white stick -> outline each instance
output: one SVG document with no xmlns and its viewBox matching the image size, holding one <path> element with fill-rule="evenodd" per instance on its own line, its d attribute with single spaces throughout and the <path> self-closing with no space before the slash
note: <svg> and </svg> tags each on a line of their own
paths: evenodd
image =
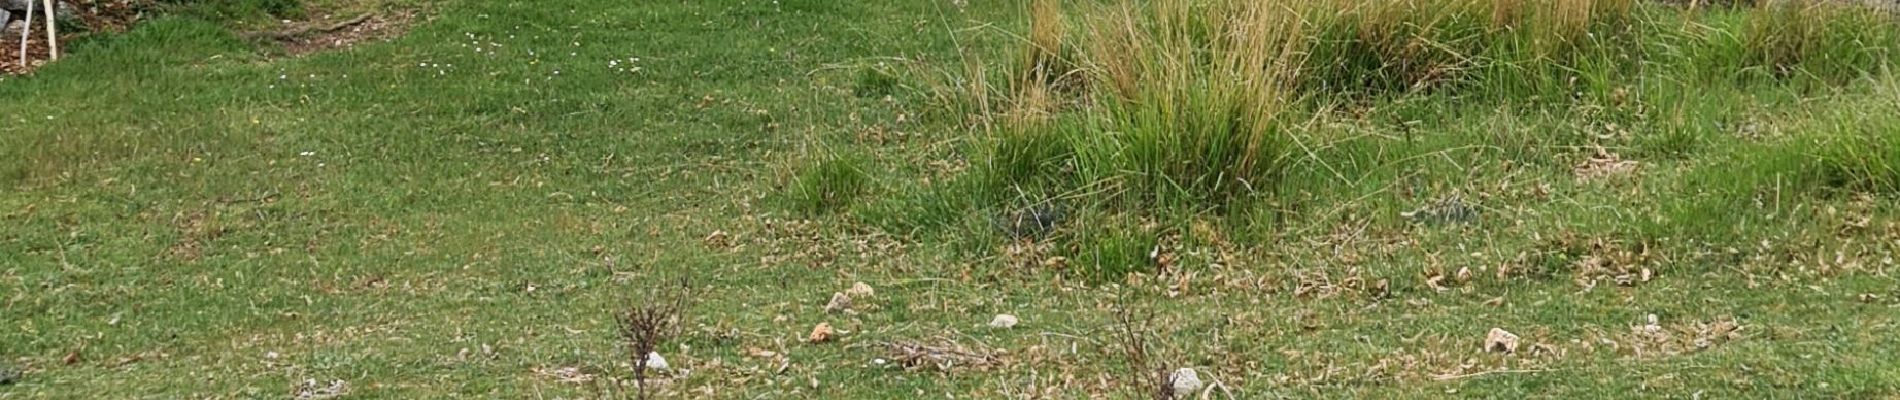
<svg viewBox="0 0 1900 400">
<path fill-rule="evenodd" d="M 20 68 L 25 68 L 27 61 L 27 53 L 29 34 L 32 26 L 34 14 L 33 9 L 35 2 L 29 1 L 27 5 L 26 19 L 22 27 L 19 62 Z"/>
<path fill-rule="evenodd" d="M 56 36 L 56 27 L 55 8 L 52 0 L 44 0 L 43 10 L 46 24 L 50 59 L 55 61 L 59 59 L 58 42 Z"/>
</svg>

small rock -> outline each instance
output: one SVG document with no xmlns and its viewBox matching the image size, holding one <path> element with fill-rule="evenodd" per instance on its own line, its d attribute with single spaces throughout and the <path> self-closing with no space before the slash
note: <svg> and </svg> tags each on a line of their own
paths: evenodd
<svg viewBox="0 0 1900 400">
<path fill-rule="evenodd" d="M 992 328 L 1005 329 L 1012 328 L 1019 323 L 1018 317 L 1008 314 L 997 314 L 988 325 Z"/>
<path fill-rule="evenodd" d="M 1519 336 L 1499 328 L 1492 328 L 1488 334 L 1485 343 L 1485 350 L 1506 353 L 1515 353 L 1519 345 Z"/>
<path fill-rule="evenodd" d="M 875 292 L 871 286 L 863 282 L 856 282 L 848 289 L 844 293 L 855 299 L 867 299 L 874 296 Z"/>
<path fill-rule="evenodd" d="M 1203 382 L 1199 379 L 1195 370 L 1191 368 L 1181 368 L 1169 374 L 1169 379 L 1171 383 L 1175 396 L 1183 398 L 1197 391 L 1203 387 Z"/>
<path fill-rule="evenodd" d="M 650 352 L 647 355 L 646 366 L 651 370 L 666 370 L 670 368 L 670 366 L 665 358 L 656 352 Z"/>
<path fill-rule="evenodd" d="M 0 386 L 10 385 L 19 381 L 23 372 L 6 366 L 0 366 Z"/>
<path fill-rule="evenodd" d="M 827 342 L 833 339 L 836 333 L 828 323 L 820 323 L 813 328 L 808 337 L 808 341 L 812 343 L 822 343 Z"/>
<path fill-rule="evenodd" d="M 341 380 L 334 380 L 326 384 L 320 383 L 314 379 L 306 379 L 298 388 L 293 398 L 300 400 L 320 400 L 331 399 L 341 397 L 349 392 L 348 382 Z"/>
<path fill-rule="evenodd" d="M 824 308 L 825 312 L 830 313 L 844 311 L 850 308 L 852 304 L 852 298 L 842 293 L 834 293 L 834 294 Z"/>
</svg>

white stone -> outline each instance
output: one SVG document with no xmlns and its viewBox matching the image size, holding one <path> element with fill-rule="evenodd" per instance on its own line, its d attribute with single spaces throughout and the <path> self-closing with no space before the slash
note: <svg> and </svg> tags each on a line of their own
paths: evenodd
<svg viewBox="0 0 1900 400">
<path fill-rule="evenodd" d="M 1008 314 L 998 314 L 988 324 L 991 328 L 1006 329 L 1011 328 L 1019 323 L 1018 317 Z"/>
<path fill-rule="evenodd" d="M 1489 332 L 1485 341 L 1485 350 L 1504 353 L 1515 353 L 1519 346 L 1520 339 L 1517 335 L 1499 328 L 1493 328 Z"/>
<path fill-rule="evenodd" d="M 650 352 L 647 356 L 647 367 L 652 370 L 666 370 L 670 368 L 670 366 L 665 358 L 660 355 L 656 352 Z"/>
<path fill-rule="evenodd" d="M 1203 382 L 1199 379 L 1196 371 L 1191 368 L 1180 368 L 1169 375 L 1175 395 L 1179 397 L 1185 397 L 1194 393 L 1203 387 Z"/>
</svg>

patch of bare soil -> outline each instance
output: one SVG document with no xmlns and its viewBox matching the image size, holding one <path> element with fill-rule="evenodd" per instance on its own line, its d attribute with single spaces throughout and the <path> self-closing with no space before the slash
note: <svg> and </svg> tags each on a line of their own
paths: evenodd
<svg viewBox="0 0 1900 400">
<path fill-rule="evenodd" d="M 260 35 L 283 45 L 290 55 L 303 55 L 325 50 L 350 47 L 360 43 L 391 38 L 401 34 L 416 19 L 416 13 L 411 10 L 393 13 L 367 13 L 345 18 L 327 15 L 319 19 L 301 22 L 283 30 Z"/>
</svg>

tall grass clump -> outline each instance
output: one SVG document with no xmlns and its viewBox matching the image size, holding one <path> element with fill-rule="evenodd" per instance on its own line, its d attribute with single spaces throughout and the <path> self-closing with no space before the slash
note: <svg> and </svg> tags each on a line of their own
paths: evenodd
<svg viewBox="0 0 1900 400">
<path fill-rule="evenodd" d="M 1885 73 L 1900 42 L 1893 15 L 1816 0 L 1688 2 L 1677 4 L 1632 0 L 1318 0 L 1294 2 L 1230 0 L 1155 0 L 1128 2 L 1033 1 L 1020 52 L 998 75 L 962 80 L 982 114 L 972 193 L 978 207 L 1016 208 L 1053 201 L 1149 216 L 1328 201 L 1381 202 L 1393 174 L 1449 148 L 1494 148 L 1532 167 L 1558 166 L 1584 149 L 1607 148 L 1650 162 L 1705 152 L 1725 153 L 1736 141 L 1729 132 L 1750 118 L 1736 103 L 1761 98 L 1790 100 Z M 1896 186 L 1893 136 L 1875 133 L 1869 126 L 1840 125 L 1812 152 L 1764 158 L 1755 166 L 1836 183 L 1828 186 L 1881 191 Z M 1493 112 L 1528 117 L 1548 126 L 1463 136 L 1442 134 L 1491 117 Z M 1747 196 L 1752 187 L 1715 184 L 1699 195 L 1720 203 Z M 1706 174 L 1720 182 L 1724 175 L 1766 170 L 1741 168 Z"/>
<path fill-rule="evenodd" d="M 1742 37 L 1743 60 L 1746 68 L 1765 73 L 1777 79 L 1800 78 L 1829 83 L 1837 83 L 1868 75 L 1875 67 L 1894 61 L 1896 44 L 1900 44 L 1900 29 L 1894 29 L 1892 16 L 1868 8 L 1821 0 L 1766 1 L 1751 10 Z"/>
<path fill-rule="evenodd" d="M 1879 101 L 1872 101 L 1861 107 L 1841 107 L 1830 110 L 1829 115 L 1817 119 L 1814 123 L 1819 142 L 1811 146 L 1794 146 L 1812 149 L 1822 181 L 1827 186 L 1851 191 L 1887 194 L 1900 194 L 1900 84 L 1890 80 L 1878 85 L 1872 97 Z"/>
<path fill-rule="evenodd" d="M 1104 13 L 1091 27 L 1084 61 L 1094 81 L 1107 83 L 1106 88 L 1092 93 L 1096 108 L 1075 137 L 1078 171 L 1085 180 L 1120 184 L 1138 199 L 1181 199 L 1200 202 L 1219 201 L 1270 186 L 1291 152 L 1294 133 L 1286 117 L 1296 100 L 1290 88 L 1303 63 L 1304 23 L 1299 15 L 1278 5 L 1242 1 L 1220 2 L 1159 1 L 1148 10 L 1126 5 Z"/>
<path fill-rule="evenodd" d="M 783 198 L 793 209 L 810 214 L 823 214 L 845 209 L 857 203 L 858 198 L 871 187 L 871 179 L 864 159 L 858 156 L 837 154 L 830 154 L 800 169 L 783 193 Z"/>
<path fill-rule="evenodd" d="M 1008 81 L 1006 105 L 991 120 L 988 171 L 1001 193 L 1022 192 L 1021 186 L 1056 187 L 1060 193 L 1110 193 L 1116 201 L 1215 208 L 1238 197 L 1272 192 L 1300 152 L 1308 115 L 1341 101 L 1438 89 L 1461 90 L 1483 89 L 1507 98 L 1536 97 L 1540 92 L 1573 93 L 1581 71 L 1593 71 L 1592 83 L 1613 79 L 1632 56 L 1612 57 L 1633 18 L 1634 0 L 1430 0 L 1326 0 L 1310 2 L 1266 2 L 1231 0 L 1164 0 L 1085 5 L 1069 11 L 1055 0 L 1032 1 L 1023 61 Z"/>
<path fill-rule="evenodd" d="M 1073 58 L 1060 63 L 1038 63 L 1034 66 L 1073 65 L 1075 70 L 1060 72 L 1033 71 L 1030 76 L 1053 73 L 1078 79 L 1070 89 L 1025 84 L 1015 88 L 1014 104 L 992 134 L 993 149 L 987 162 L 998 184 L 1019 186 L 1054 175 L 1057 187 L 1118 194 L 1114 197 L 1149 204 L 1158 201 L 1217 202 L 1270 184 L 1290 148 L 1284 112 L 1295 103 L 1289 86 L 1300 70 L 1304 23 L 1294 10 L 1267 2 L 1165 0 L 1136 4 L 1101 5 L 1084 11 L 1083 26 L 1057 39 L 1033 39 L 1037 53 L 1058 42 L 1074 43 Z M 1032 26 L 1051 26 L 1064 13 L 1059 9 L 1037 7 Z"/>
<path fill-rule="evenodd" d="M 1566 88 L 1557 87 L 1577 83 L 1573 78 L 1599 69 L 1595 60 L 1612 60 L 1629 52 L 1631 28 L 1636 20 L 1633 0 L 1442 0 L 1420 1 L 1392 0 L 1323 0 L 1310 7 L 1316 40 L 1312 41 L 1309 79 L 1302 82 L 1302 90 L 1354 98 L 1418 92 L 1423 90 L 1446 89 L 1523 97 Z"/>
<path fill-rule="evenodd" d="M 1893 133 L 1900 130 L 1900 83 L 1885 80 L 1868 93 L 1856 93 L 1826 100 L 1814 112 L 1791 116 L 1787 136 L 1732 146 L 1696 165 L 1684 174 L 1676 195 L 1663 201 L 1664 221 L 1651 229 L 1689 238 L 1711 241 L 1735 238 L 1758 232 L 1776 232 L 1763 225 L 1792 223 L 1787 219 L 1810 205 L 1806 199 L 1838 199 L 1867 193 L 1884 197 L 1900 195 L 1900 136 Z"/>
<path fill-rule="evenodd" d="M 1241 194 L 1268 192 L 1287 169 L 1309 131 L 1297 116 L 1322 118 L 1323 110 L 1422 95 L 1454 102 L 1508 102 L 1568 108 L 1582 104 L 1666 135 L 1644 145 L 1666 155 L 1694 148 L 1709 122 L 1689 114 L 1707 110 L 1699 104 L 1679 105 L 1680 92 L 1709 90 L 1708 85 L 1778 85 L 1806 76 L 1839 83 L 1890 63 L 1900 36 L 1888 17 L 1872 11 L 1806 0 L 1728 6 L 1647 4 L 1632 0 L 1319 0 L 1304 2 L 1266 2 L 1231 0 L 1162 0 L 1086 5 L 1069 10 L 1056 0 L 1034 0 L 1024 60 L 1009 80 L 1005 104 L 991 121 L 991 164 L 1001 186 L 1064 181 L 1072 192 L 1125 194 L 1121 199 L 1214 206 Z M 1767 79 L 1745 79 L 1752 69 Z"/>
</svg>

